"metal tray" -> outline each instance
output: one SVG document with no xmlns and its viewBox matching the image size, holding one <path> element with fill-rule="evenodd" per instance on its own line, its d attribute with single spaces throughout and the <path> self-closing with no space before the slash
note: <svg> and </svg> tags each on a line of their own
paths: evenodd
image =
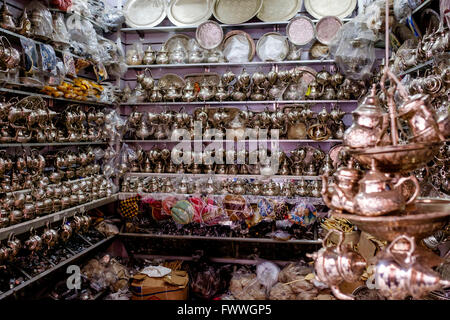
<svg viewBox="0 0 450 320">
<path fill-rule="evenodd" d="M 166 15 L 166 1 L 156 0 L 128 0 L 123 9 L 124 14 L 127 25 L 132 28 L 148 28 L 153 27 L 161 23 L 165 19 Z"/>
<path fill-rule="evenodd" d="M 308 13 L 317 19 L 327 16 L 336 16 L 342 19 L 350 15 L 354 10 L 357 4 L 357 0 L 338 0 L 340 1 L 332 0 L 305 0 L 305 7 Z"/>
<path fill-rule="evenodd" d="M 213 13 L 214 17 L 219 21 L 225 24 L 240 24 L 245 22 L 253 18 L 260 10 L 263 4 L 263 0 L 217 0 L 214 6 Z"/>
<path fill-rule="evenodd" d="M 214 5 L 214 0 L 176 0 L 171 2 L 171 3 L 167 9 L 167 15 L 169 19 L 174 25 L 179 26 L 197 26 L 206 21 L 211 17 Z"/>
<path fill-rule="evenodd" d="M 260 11 L 256 16 L 262 21 L 267 22 L 271 22 L 288 21 L 298 13 L 301 9 L 303 4 L 303 0 L 272 0 L 268 1 L 264 1 Z"/>
</svg>

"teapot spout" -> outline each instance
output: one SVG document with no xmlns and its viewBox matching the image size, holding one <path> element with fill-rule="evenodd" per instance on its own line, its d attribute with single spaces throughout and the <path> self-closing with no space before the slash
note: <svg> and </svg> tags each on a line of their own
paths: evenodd
<svg viewBox="0 0 450 320">
<path fill-rule="evenodd" d="M 321 193 L 322 191 L 322 197 L 326 205 L 331 208 L 331 196 L 328 188 L 329 186 L 328 180 L 329 176 L 326 174 L 325 174 L 321 176 L 322 182 L 322 188 Z"/>
</svg>

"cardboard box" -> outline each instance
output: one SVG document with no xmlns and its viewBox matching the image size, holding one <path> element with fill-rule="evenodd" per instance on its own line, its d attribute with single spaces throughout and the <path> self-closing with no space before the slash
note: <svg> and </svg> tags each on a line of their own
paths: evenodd
<svg viewBox="0 0 450 320">
<path fill-rule="evenodd" d="M 188 291 L 189 275 L 184 271 L 172 271 L 170 274 L 160 278 L 150 277 L 144 274 L 138 274 L 133 277 L 130 287 L 130 291 L 132 292 L 132 300 L 186 300 L 188 296 Z"/>
</svg>

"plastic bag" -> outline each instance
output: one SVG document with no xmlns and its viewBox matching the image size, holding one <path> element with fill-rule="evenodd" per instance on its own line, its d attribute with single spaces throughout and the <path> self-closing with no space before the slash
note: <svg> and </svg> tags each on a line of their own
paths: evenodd
<svg viewBox="0 0 450 320">
<path fill-rule="evenodd" d="M 29 74 L 32 75 L 39 70 L 39 63 L 37 51 L 35 42 L 33 40 L 25 38 L 20 38 L 20 40 L 23 50 L 24 57 L 23 62 L 24 60 L 24 66 L 25 74 Z"/>
<path fill-rule="evenodd" d="M 235 63 L 248 62 L 249 60 L 250 45 L 248 40 L 245 36 L 241 35 L 233 36 L 224 49 L 223 52 L 225 59 L 229 62 Z"/>
<path fill-rule="evenodd" d="M 285 46 L 286 42 L 281 37 L 277 36 L 268 35 L 261 40 L 258 44 L 259 48 L 258 53 L 259 58 L 263 61 L 281 61 L 288 55 L 289 48 Z"/>
<path fill-rule="evenodd" d="M 267 261 L 260 264 L 258 264 L 256 272 L 258 281 L 266 288 L 267 292 L 269 292 L 273 285 L 275 285 L 278 281 L 278 276 L 280 271 L 279 267 L 275 264 Z"/>
<path fill-rule="evenodd" d="M 266 296 L 265 287 L 259 282 L 255 273 L 249 271 L 244 268 L 242 268 L 234 272 L 230 284 L 229 289 L 235 298 L 241 300 L 265 300 Z"/>
<path fill-rule="evenodd" d="M 406 20 L 411 14 L 413 9 L 412 9 L 410 4 L 410 0 L 394 0 L 393 8 L 395 17 L 400 23 L 404 23 Z"/>
<path fill-rule="evenodd" d="M 343 25 L 330 47 L 330 49 L 334 56 L 337 64 L 341 72 L 347 77 L 353 80 L 358 80 L 365 79 L 370 77 L 372 68 L 375 61 L 375 54 L 374 43 L 376 40 L 375 34 L 367 27 L 366 23 L 357 21 L 355 19 Z"/>
<path fill-rule="evenodd" d="M 52 16 L 50 12 L 46 6 L 42 2 L 34 0 L 26 7 L 27 12 L 33 12 L 28 16 L 36 15 L 41 18 L 37 20 L 38 24 L 32 22 L 32 30 L 34 36 L 46 39 L 53 33 L 53 23 Z"/>
<path fill-rule="evenodd" d="M 312 224 L 316 221 L 317 217 L 317 211 L 315 207 L 313 205 L 304 203 L 305 202 L 301 202 L 297 204 L 296 204 L 289 214 L 288 219 L 292 222 L 296 224 L 299 224 L 303 226 L 308 226 Z"/>
<path fill-rule="evenodd" d="M 143 39 L 139 39 L 138 41 L 134 42 L 132 46 L 127 50 L 126 55 L 126 63 L 129 65 L 138 65 L 142 64 L 142 60 L 144 55 L 144 51 L 142 41 L 143 43 Z"/>
<path fill-rule="evenodd" d="M 53 33 L 52 37 L 53 41 L 63 43 L 69 43 L 69 33 L 68 33 L 64 19 L 64 15 L 61 13 L 55 13 L 54 17 L 53 18 Z"/>
<path fill-rule="evenodd" d="M 188 55 L 187 53 L 187 49 L 184 45 L 181 39 L 177 39 L 173 41 L 172 40 L 171 47 L 169 53 L 169 63 L 172 64 L 183 64 L 187 62 Z"/>
</svg>

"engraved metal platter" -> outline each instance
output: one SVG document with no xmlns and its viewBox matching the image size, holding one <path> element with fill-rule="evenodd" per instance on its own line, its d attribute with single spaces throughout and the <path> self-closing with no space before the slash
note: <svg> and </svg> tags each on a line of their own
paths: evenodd
<svg viewBox="0 0 450 320">
<path fill-rule="evenodd" d="M 316 33 L 316 29 L 312 20 L 305 16 L 298 16 L 289 22 L 286 28 L 286 34 L 290 42 L 296 45 L 305 45 L 314 39 Z"/>
<path fill-rule="evenodd" d="M 207 83 L 212 86 L 216 86 L 219 84 L 220 80 L 220 75 L 217 73 L 208 72 L 210 73 L 196 73 L 188 74 L 184 76 L 184 80 L 187 84 L 187 82 L 191 82 L 193 84 L 197 83 L 199 85 L 204 81 L 202 80 L 206 80 Z"/>
<path fill-rule="evenodd" d="M 301 9 L 303 4 L 303 0 L 271 0 L 269 1 L 265 0 L 257 16 L 261 21 L 267 22 L 271 22 L 288 21 L 298 13 Z"/>
<path fill-rule="evenodd" d="M 200 46 L 206 49 L 210 50 L 218 47 L 222 42 L 224 36 L 223 31 L 221 27 L 218 23 L 214 21 L 209 20 L 202 23 L 197 27 L 196 34 L 196 39 Z"/>
<path fill-rule="evenodd" d="M 174 25 L 179 26 L 197 26 L 202 23 L 208 20 L 212 15 L 213 8 L 214 4 L 214 0 L 176 0 L 171 2 L 167 9 L 167 15 L 169 19 Z"/>
<path fill-rule="evenodd" d="M 124 6 L 123 10 L 126 22 L 127 25 L 132 28 L 148 28 L 153 27 L 161 23 L 165 19 L 166 15 L 166 1 L 156 0 L 128 0 Z"/>
<path fill-rule="evenodd" d="M 163 76 L 159 79 L 158 84 L 159 88 L 164 89 L 166 89 L 173 85 L 177 88 L 182 88 L 185 86 L 185 82 L 182 77 L 179 76 L 175 74 L 168 73 Z"/>
<path fill-rule="evenodd" d="M 341 20 L 337 17 L 333 16 L 327 16 L 322 18 L 317 22 L 316 27 L 316 36 L 317 40 L 326 45 L 330 45 L 336 36 L 343 24 Z"/>
<path fill-rule="evenodd" d="M 163 45 L 166 50 L 170 52 L 173 50 L 174 46 L 178 45 L 178 44 L 180 41 L 182 45 L 187 51 L 189 40 L 191 39 L 188 35 L 182 34 L 176 34 L 172 36 L 171 36 Z"/>
<path fill-rule="evenodd" d="M 305 7 L 308 13 L 317 19 L 327 16 L 336 16 L 342 19 L 350 15 L 354 10 L 357 4 L 357 0 L 305 0 Z"/>
<path fill-rule="evenodd" d="M 216 0 L 213 11 L 213 14 L 216 19 L 222 23 L 227 24 L 240 24 L 245 22 L 253 18 L 260 10 L 263 4 L 263 0 Z"/>
</svg>

